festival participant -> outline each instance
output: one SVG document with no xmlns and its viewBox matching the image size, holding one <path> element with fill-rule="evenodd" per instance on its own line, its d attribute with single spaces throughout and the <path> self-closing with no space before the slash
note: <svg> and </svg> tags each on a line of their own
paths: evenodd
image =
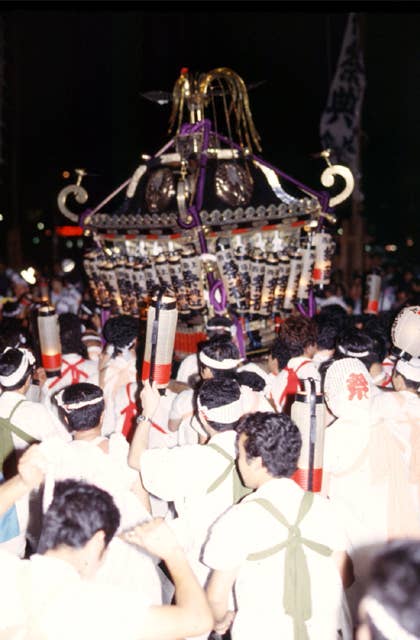
<svg viewBox="0 0 420 640">
<path fill-rule="evenodd" d="M 51 378 L 43 385 L 41 394 L 43 402 L 48 409 L 56 416 L 51 399 L 60 390 L 70 384 L 76 384 L 80 382 L 98 383 L 98 365 L 87 358 L 87 351 L 85 346 L 82 341 L 82 333 L 80 320 L 74 313 L 63 313 L 58 317 L 62 355 L 62 361 L 60 375 Z"/>
<path fill-rule="evenodd" d="M 315 316 L 315 320 L 317 327 L 317 335 L 316 350 L 313 359 L 315 366 L 319 367 L 320 364 L 328 360 L 333 356 L 335 349 L 337 337 L 340 335 L 340 324 L 323 314 L 319 314 Z"/>
<path fill-rule="evenodd" d="M 44 507 L 47 508 L 52 498 L 54 482 L 68 478 L 81 478 L 102 488 L 111 494 L 121 514 L 121 524 L 124 529 L 150 518 L 150 505 L 147 494 L 142 488 L 139 475 L 128 466 L 127 459 L 129 448 L 127 441 L 121 434 L 114 433 L 107 437 L 101 435 L 101 425 L 104 413 L 104 395 L 99 386 L 88 383 L 78 383 L 66 387 L 57 394 L 56 400 L 61 417 L 72 436 L 72 440 L 69 444 L 57 439 L 49 439 L 40 445 L 42 453 L 50 461 L 44 489 Z"/>
<path fill-rule="evenodd" d="M 215 337 L 226 337 L 226 339 L 231 340 L 234 332 L 234 327 L 233 323 L 228 317 L 222 316 L 216 316 L 209 319 L 206 325 L 206 333 L 209 340 Z M 199 365 L 197 357 L 198 353 L 187 355 L 184 359 L 183 359 L 178 369 L 176 376 L 176 380 L 190 385 L 199 375 Z"/>
<path fill-rule="evenodd" d="M 143 415 L 138 424 L 130 449 L 129 464 L 140 471 L 144 487 L 152 494 L 168 501 L 173 501 L 178 516 L 172 524 L 200 581 L 203 585 L 209 571 L 199 561 L 201 547 L 204 542 L 210 525 L 225 509 L 240 498 L 244 490 L 236 471 L 235 461 L 235 429 L 243 411 L 239 384 L 233 379 L 207 379 L 200 388 L 197 399 L 199 419 L 209 439 L 205 445 L 187 445 L 161 449 L 147 449 L 150 425 L 159 402 L 159 393 L 147 382 L 141 394 Z"/>
<path fill-rule="evenodd" d="M 333 358 L 336 359 L 351 357 L 359 359 L 367 368 L 374 382 L 378 387 L 382 386 L 386 375 L 382 368 L 382 362 L 385 356 L 384 346 L 379 340 L 372 337 L 365 332 L 355 328 L 345 332 L 338 337 L 335 352 Z"/>
<path fill-rule="evenodd" d="M 171 640 L 175 637 L 203 633 L 211 628 L 212 618 L 204 595 L 190 569 L 182 551 L 168 527 L 161 521 L 150 522 L 124 534 L 126 540 L 142 547 L 149 552 L 160 556 L 165 561 L 175 583 L 177 605 L 163 607 L 144 605 L 136 590 L 93 580 L 106 554 L 107 549 L 118 528 L 120 521 L 119 513 L 110 495 L 98 488 L 86 483 L 68 480 L 57 485 L 52 503 L 45 517 L 37 554 L 26 560 L 18 560 L 3 552 L 0 556 L 0 569 L 3 583 L 8 585 L 0 600 L 0 630 L 5 638 L 19 637 L 68 640 L 72 639 L 89 640 L 93 638 L 112 639 L 119 637 L 129 640 Z"/>
<path fill-rule="evenodd" d="M 32 353 L 26 349 L 19 349 L 7 348 L 0 356 L 0 384 L 2 391 L 0 398 L 0 418 L 1 424 L 0 459 L 2 466 L 2 475 L 7 479 L 16 473 L 16 460 L 21 452 L 34 442 L 40 441 L 52 435 L 60 434 L 50 414 L 42 404 L 28 400 L 25 395 L 29 388 L 35 367 L 35 359 Z M 7 532 L 3 529 L 3 537 L 0 541 L 2 547 L 6 547 L 18 555 L 24 555 L 26 543 L 26 532 L 29 516 L 29 503 L 28 496 L 23 496 L 9 515 L 9 527 Z"/>
<path fill-rule="evenodd" d="M 44 511 L 51 503 L 55 482 L 69 478 L 82 479 L 104 489 L 113 497 L 121 516 L 121 530 L 125 530 L 140 523 L 151 519 L 149 497 L 141 483 L 139 474 L 129 467 L 127 462 L 128 444 L 123 435 L 114 433 L 108 438 L 101 435 L 101 426 L 104 410 L 103 392 L 98 386 L 87 383 L 81 383 L 64 388 L 58 395 L 57 400 L 61 417 L 74 437 L 70 444 L 53 439 L 49 439 L 40 445 L 41 452 L 48 461 L 48 471 L 46 475 L 44 491 Z M 138 553 L 127 555 L 126 547 L 116 540 L 111 543 L 107 556 L 107 561 L 101 571 L 116 582 L 121 582 L 121 567 L 125 567 L 123 572 L 124 582 L 133 575 L 135 580 L 135 571 L 144 578 L 144 593 L 151 602 L 160 603 L 162 586 L 167 590 L 167 581 L 150 557 L 139 557 Z"/>
<path fill-rule="evenodd" d="M 202 345 L 198 353 L 199 373 L 201 380 L 231 378 L 236 376 L 238 367 L 242 362 L 238 348 L 231 341 L 224 338 L 215 337 Z M 194 417 L 194 407 L 195 390 L 187 389 L 180 392 L 173 401 L 169 414 L 168 426 L 170 430 L 179 434 L 178 444 L 196 444 L 200 437 L 203 442 L 206 438 L 206 434 Z"/>
<path fill-rule="evenodd" d="M 408 361 L 399 358 L 394 366 L 392 378 L 393 392 L 388 392 L 377 397 L 374 402 L 374 408 L 375 414 L 387 418 L 397 424 L 407 420 L 412 423 L 414 429 L 418 423 L 420 412 L 420 358 L 412 358 Z"/>
<path fill-rule="evenodd" d="M 301 448 L 301 438 L 298 428 L 286 414 L 257 413 L 243 417 L 238 426 L 238 467 L 245 485 L 254 491 L 224 513 L 213 525 L 203 553 L 203 562 L 213 570 L 208 582 L 207 593 L 215 621 L 215 631 L 221 635 L 232 625 L 231 635 L 234 640 L 281 637 L 323 639 L 352 638 L 349 628 L 342 623 L 344 602 L 343 583 L 346 587 L 351 581 L 351 564 L 346 553 L 346 540 L 327 501 L 315 494 L 305 492 L 290 478 L 295 471 Z M 236 607 L 228 600 L 233 587 Z"/>
<path fill-rule="evenodd" d="M 286 345 L 290 355 L 287 365 L 279 371 L 272 383 L 270 394 L 271 400 L 278 411 L 284 411 L 290 415 L 290 409 L 296 393 L 303 383 L 302 381 L 310 377 L 314 379 L 319 387 L 320 376 L 312 359 L 315 353 L 317 336 L 316 327 L 314 320 L 298 315 L 287 318 L 280 326 L 278 337 L 281 344 Z"/>
<path fill-rule="evenodd" d="M 115 397 L 118 390 L 137 380 L 136 357 L 136 351 L 139 328 L 138 319 L 127 315 L 122 315 L 108 319 L 103 328 L 103 336 L 107 342 L 106 353 L 99 363 L 100 372 L 99 383 L 104 392 L 105 402 L 105 413 L 103 425 L 103 435 L 110 435 L 115 430 Z"/>
<path fill-rule="evenodd" d="M 326 372 L 324 387 L 326 404 L 337 420 L 325 431 L 322 493 L 330 499 L 344 526 L 350 542 L 350 550 L 355 566 L 355 583 L 349 593 L 349 599 L 354 615 L 363 589 L 371 553 L 370 546 L 398 536 L 420 535 L 420 475 L 416 470 L 416 454 L 408 437 L 396 437 L 395 432 L 385 420 L 379 420 L 373 409 L 375 387 L 365 366 L 356 358 L 343 358 L 333 363 Z"/>
<path fill-rule="evenodd" d="M 420 542 L 416 540 L 404 540 L 391 542 L 382 548 L 374 558 L 370 572 L 368 585 L 364 596 L 359 608 L 359 618 L 360 622 L 356 636 L 357 640 L 418 640 L 420 636 L 419 600 L 420 596 Z"/>
</svg>

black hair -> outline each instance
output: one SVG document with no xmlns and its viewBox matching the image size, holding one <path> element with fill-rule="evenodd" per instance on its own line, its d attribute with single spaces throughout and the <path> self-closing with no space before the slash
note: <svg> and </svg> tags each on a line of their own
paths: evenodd
<svg viewBox="0 0 420 640">
<path fill-rule="evenodd" d="M 67 420 L 66 426 L 73 431 L 85 431 L 96 427 L 99 423 L 105 407 L 102 389 L 97 385 L 90 383 L 75 383 L 64 388 L 62 396 L 63 403 L 70 404 L 93 400 L 97 398 L 102 398 L 102 401 L 73 410 L 66 410 L 60 406 L 60 414 L 64 414 Z"/>
<path fill-rule="evenodd" d="M 235 377 L 239 385 L 243 385 L 249 387 L 254 391 L 262 391 L 265 389 L 266 383 L 263 377 L 256 372 L 252 371 L 244 370 L 237 373 Z"/>
<path fill-rule="evenodd" d="M 42 554 L 49 550 L 57 549 L 62 545 L 76 549 L 80 549 L 99 531 L 104 531 L 105 537 L 105 547 L 109 544 L 120 524 L 120 514 L 110 494 L 96 486 L 83 482 L 69 479 L 55 483 L 53 499 L 43 519 L 43 524 L 38 546 L 37 552 Z"/>
<path fill-rule="evenodd" d="M 380 603 L 391 617 L 407 632 L 415 637 L 420 639 L 420 621 L 419 610 L 420 588 L 420 540 L 396 540 L 386 544 L 373 560 L 366 592 L 366 596 L 371 596 Z M 372 640 L 382 640 L 383 636 L 368 615 L 368 621 Z"/>
<path fill-rule="evenodd" d="M 264 466 L 273 477 L 290 477 L 296 470 L 302 444 L 301 434 L 295 423 L 284 413 L 258 412 L 244 416 L 240 421 L 237 428 L 238 434 L 244 433 L 246 437 L 244 445 L 248 460 L 257 457 L 261 457 Z"/>
<path fill-rule="evenodd" d="M 321 393 L 325 393 L 324 392 L 325 377 L 329 367 L 337 360 L 333 357 L 330 358 L 320 363 L 318 367 L 318 372 L 320 376 L 321 382 Z"/>
<path fill-rule="evenodd" d="M 348 322 L 349 318 L 348 314 L 342 306 L 338 304 L 330 304 L 322 307 L 320 311 L 315 318 L 315 320 L 319 319 L 324 320 L 329 320 L 337 324 L 340 328 L 344 328 Z"/>
<path fill-rule="evenodd" d="M 223 379 L 214 378 L 204 381 L 198 391 L 197 398 L 204 405 L 210 409 L 222 407 L 239 399 L 241 394 L 240 386 L 236 380 L 227 378 Z M 217 431 L 223 431 L 236 429 L 239 419 L 231 423 L 226 424 L 213 421 L 206 418 L 209 425 Z"/>
<path fill-rule="evenodd" d="M 335 347 L 337 338 L 340 332 L 340 324 L 336 322 L 331 318 L 327 316 L 319 316 L 315 316 L 315 320 L 318 329 L 317 334 L 317 347 L 320 349 L 324 349 L 333 350 Z"/>
<path fill-rule="evenodd" d="M 209 319 L 206 326 L 206 331 L 209 337 L 222 336 L 224 335 L 231 339 L 231 329 L 234 323 L 228 317 L 222 316 L 215 316 Z"/>
<path fill-rule="evenodd" d="M 68 312 L 59 315 L 58 319 L 60 330 L 60 338 L 63 355 L 71 353 L 78 354 L 86 359 L 88 356 L 86 347 L 83 343 L 82 338 L 82 325 L 81 321 L 76 314 Z"/>
<path fill-rule="evenodd" d="M 208 357 L 220 362 L 226 359 L 240 360 L 240 354 L 238 348 L 232 341 L 221 336 L 216 336 L 204 344 L 200 350 L 200 353 L 204 353 Z M 236 373 L 236 366 L 231 369 L 215 369 L 204 364 L 199 360 L 199 372 L 201 373 L 205 367 L 209 368 L 214 378 L 225 378 L 234 377 Z"/>
<path fill-rule="evenodd" d="M 285 340 L 281 339 L 280 337 L 276 337 L 271 346 L 270 350 L 270 354 L 273 359 L 277 361 L 279 372 L 287 366 L 288 362 L 292 356 Z"/>
<path fill-rule="evenodd" d="M 15 301 L 8 301 L 3 304 L 2 309 L 2 314 L 3 318 L 8 319 L 15 319 L 19 314 L 20 310 L 20 306 L 18 302 L 14 300 Z"/>
<path fill-rule="evenodd" d="M 4 351 L 8 347 L 16 348 L 21 347 L 27 347 L 30 343 L 29 335 L 26 329 L 22 327 L 21 321 L 12 318 L 9 320 L 16 320 L 16 322 L 0 323 L 0 352 Z"/>
<path fill-rule="evenodd" d="M 369 370 L 372 364 L 377 362 L 382 363 L 383 358 L 380 358 L 379 348 L 374 339 L 372 338 L 364 332 L 356 329 L 352 329 L 337 337 L 337 347 L 334 356 L 335 359 L 341 359 L 345 357 L 355 357 L 361 361 L 366 367 Z M 352 354 L 364 353 L 366 350 L 369 354 L 364 356 L 353 355 L 349 355 L 348 352 Z"/>
<path fill-rule="evenodd" d="M 0 376 L 10 376 L 17 370 L 21 363 L 23 358 L 23 354 L 19 349 L 11 348 L 4 352 L 0 356 Z M 11 386 L 1 385 L 4 390 L 11 391 L 21 388 L 32 374 L 34 370 L 34 365 L 29 365 L 26 371 L 18 382 Z"/>
<path fill-rule="evenodd" d="M 135 317 L 128 315 L 120 315 L 108 319 L 103 328 L 103 336 L 107 342 L 115 346 L 117 353 L 122 351 L 123 348 L 132 343 L 139 333 L 139 321 Z"/>
<path fill-rule="evenodd" d="M 317 327 L 313 319 L 298 315 L 300 316 L 291 316 L 281 323 L 279 329 L 279 338 L 283 340 L 287 345 L 292 357 L 300 356 L 304 351 L 308 347 L 316 344 L 317 338 Z"/>
</svg>

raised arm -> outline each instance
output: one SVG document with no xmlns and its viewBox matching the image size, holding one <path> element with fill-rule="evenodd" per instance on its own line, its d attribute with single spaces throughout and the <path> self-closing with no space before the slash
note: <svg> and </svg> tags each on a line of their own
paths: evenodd
<svg viewBox="0 0 420 640">
<path fill-rule="evenodd" d="M 123 534 L 123 538 L 128 542 L 136 544 L 153 554 L 162 558 L 166 564 L 174 582 L 176 605 L 153 606 L 149 608 L 142 623 L 141 635 L 138 640 L 170 640 L 200 635 L 209 632 L 213 625 L 213 618 L 204 592 L 191 569 L 186 557 L 173 532 L 162 519 L 158 518 Z"/>
<path fill-rule="evenodd" d="M 137 425 L 130 447 L 128 458 L 128 463 L 130 467 L 140 471 L 140 460 L 143 453 L 148 447 L 150 426 L 150 422 L 159 404 L 160 396 L 155 383 L 151 386 L 149 381 L 145 381 L 140 396 L 142 408 L 142 413 L 137 419 Z"/>
<path fill-rule="evenodd" d="M 45 471 L 46 461 L 39 449 L 39 445 L 34 444 L 25 451 L 20 458 L 18 464 L 18 474 L 9 480 L 0 485 L 0 516 L 4 514 L 17 500 L 34 489 L 38 488 L 43 481 L 45 476 Z"/>
</svg>

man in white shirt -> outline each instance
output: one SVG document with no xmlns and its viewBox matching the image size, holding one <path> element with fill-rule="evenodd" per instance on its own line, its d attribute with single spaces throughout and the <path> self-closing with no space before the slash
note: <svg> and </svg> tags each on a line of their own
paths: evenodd
<svg viewBox="0 0 420 640">
<path fill-rule="evenodd" d="M 35 358 L 29 350 L 23 348 L 17 349 L 7 348 L 0 357 L 0 385 L 3 392 L 0 397 L 0 418 L 2 422 L 0 447 L 1 461 L 3 469 L 2 477 L 7 479 L 16 472 L 16 460 L 21 452 L 30 444 L 43 440 L 49 436 L 59 433 L 51 416 L 44 406 L 39 403 L 27 400 L 25 395 L 30 385 L 35 367 Z M 10 511 L 8 532 L 4 529 L 0 542 L 1 546 L 21 556 L 25 553 L 26 541 L 26 530 L 29 518 L 29 497 L 25 494 Z"/>
<path fill-rule="evenodd" d="M 30 560 L 19 560 L 4 552 L 0 556 L 1 579 L 7 587 L 0 600 L 0 630 L 7 638 L 40 637 L 44 640 L 71 639 L 90 640 L 95 637 L 109 640 L 119 637 L 129 640 L 170 640 L 174 637 L 184 637 L 189 633 L 203 633 L 210 628 L 212 621 L 205 597 L 190 569 L 183 553 L 167 526 L 159 520 L 148 523 L 124 534 L 127 541 L 141 546 L 151 553 L 160 555 L 167 565 L 175 584 L 177 604 L 173 606 L 139 606 L 139 595 L 137 591 L 93 581 L 106 553 L 107 548 L 119 525 L 119 513 L 110 495 L 98 488 L 85 483 L 68 480 L 57 485 L 53 502 L 45 516 L 38 551 Z"/>
<path fill-rule="evenodd" d="M 304 380 L 310 377 L 314 379 L 317 384 L 317 390 L 320 391 L 320 375 L 312 359 L 316 350 L 317 331 L 314 320 L 300 315 L 289 317 L 281 324 L 276 342 L 289 356 L 286 367 L 282 368 L 272 369 L 274 375 L 271 381 L 271 388 L 270 397 L 277 410 L 290 414 L 291 405 L 295 398 L 295 394 L 302 385 Z M 272 367 L 276 365 L 275 358 L 270 361 Z"/>
<path fill-rule="evenodd" d="M 202 380 L 212 379 L 233 378 L 242 361 L 238 348 L 228 339 L 224 337 L 216 337 L 203 344 L 198 353 L 199 375 Z M 169 414 L 168 426 L 171 431 L 179 433 L 178 444 L 194 444 L 198 442 L 198 436 L 206 436 L 194 419 L 194 392 L 192 388 L 181 391 L 173 401 Z"/>
<path fill-rule="evenodd" d="M 41 390 L 41 400 L 50 412 L 58 428 L 60 424 L 57 414 L 56 406 L 52 398 L 62 389 L 71 384 L 76 384 L 80 382 L 98 383 L 98 363 L 88 359 L 87 349 L 82 341 L 81 321 L 74 313 L 64 313 L 59 316 L 60 337 L 62 352 L 62 361 L 60 374 L 46 381 Z"/>
<path fill-rule="evenodd" d="M 346 540 L 327 501 L 315 494 L 305 492 L 290 478 L 296 469 L 301 447 L 301 436 L 297 427 L 286 414 L 255 413 L 244 417 L 238 426 L 238 467 L 245 485 L 255 491 L 233 506 L 212 526 L 203 554 L 203 562 L 213 570 L 206 589 L 216 623 L 215 630 L 222 635 L 233 622 L 231 633 L 233 640 L 281 637 L 287 639 L 307 637 L 311 639 L 336 640 L 340 628 L 343 638 L 352 638 L 351 630 L 344 624 L 342 607 L 344 602 L 343 587 L 351 582 L 351 564 L 346 553 Z M 229 600 L 232 587 L 235 595 L 236 611 Z"/>
<path fill-rule="evenodd" d="M 209 319 L 206 326 L 206 332 L 209 339 L 219 336 L 225 336 L 229 339 L 234 337 L 235 329 L 233 322 L 228 317 L 222 316 L 216 316 Z M 176 380 L 193 386 L 191 383 L 195 377 L 198 377 L 199 373 L 199 365 L 196 353 L 184 357 L 177 371 Z"/>
<path fill-rule="evenodd" d="M 350 357 L 335 361 L 327 371 L 324 385 L 326 402 L 331 412 L 338 419 L 325 430 L 322 493 L 329 498 L 345 529 L 349 539 L 349 551 L 355 566 L 355 582 L 349 593 L 349 601 L 354 616 L 363 590 L 374 546 L 395 537 L 420 536 L 419 474 L 414 471 L 418 468 L 417 449 L 410 440 L 411 428 L 409 424 L 406 432 L 393 420 L 381 419 L 373 409 L 377 390 L 367 369 L 359 359 Z M 380 392 L 386 402 L 388 393 Z"/>
<path fill-rule="evenodd" d="M 199 562 L 200 551 L 210 526 L 221 513 L 240 498 L 245 489 L 240 481 L 235 465 L 235 446 L 236 434 L 234 430 L 243 412 L 238 382 L 230 379 L 204 381 L 198 395 L 198 406 L 199 418 L 209 438 L 205 445 L 186 445 L 169 448 L 147 449 L 149 425 L 160 399 L 147 382 L 141 396 L 144 418 L 139 422 L 130 449 L 129 464 L 140 471 L 144 486 L 150 493 L 168 501 L 173 501 L 178 517 L 171 523 L 201 583 L 204 584 L 209 570 Z"/>
<path fill-rule="evenodd" d="M 99 361 L 100 374 L 99 379 L 99 384 L 103 390 L 105 399 L 105 414 L 102 429 L 103 435 L 110 435 L 115 429 L 115 400 L 117 392 L 128 385 L 137 381 L 136 356 L 137 340 L 139 329 L 138 319 L 128 315 L 120 315 L 108 319 L 103 328 L 103 336 L 107 343 L 106 351 Z"/>
</svg>

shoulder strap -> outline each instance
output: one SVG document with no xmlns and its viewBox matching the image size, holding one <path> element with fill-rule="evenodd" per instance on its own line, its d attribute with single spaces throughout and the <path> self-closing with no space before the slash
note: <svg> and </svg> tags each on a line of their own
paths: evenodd
<svg viewBox="0 0 420 640">
<path fill-rule="evenodd" d="M 216 451 L 230 462 L 234 462 L 234 458 L 227 453 L 224 449 L 215 443 L 211 443 L 207 445 L 206 446 L 213 449 Z"/>
<path fill-rule="evenodd" d="M 312 608 L 310 576 L 306 558 L 303 549 L 304 545 L 325 556 L 331 555 L 332 551 L 329 547 L 302 537 L 300 532 L 299 525 L 308 512 L 312 504 L 314 496 L 312 492 L 305 492 L 301 502 L 295 524 L 291 526 L 285 518 L 269 500 L 258 498 L 249 502 L 256 502 L 265 509 L 277 520 L 288 529 L 288 536 L 285 541 L 269 549 L 248 556 L 246 560 L 262 560 L 285 548 L 283 599 L 284 612 L 293 619 L 294 640 L 309 640 L 305 622 L 312 617 Z"/>
<path fill-rule="evenodd" d="M 252 491 L 244 486 L 237 471 L 234 458 L 218 445 L 214 443 L 207 444 L 209 445 L 204 445 L 214 450 L 226 459 L 229 463 L 225 469 L 214 481 L 208 488 L 206 492 L 207 494 L 211 493 L 219 487 L 228 477 L 232 472 L 233 492 L 233 504 L 237 502 L 243 497 Z"/>
<path fill-rule="evenodd" d="M 8 417 L 7 420 L 11 421 L 14 414 L 16 410 L 22 403 L 26 401 L 26 400 L 27 399 L 23 398 L 16 403 Z"/>
<path fill-rule="evenodd" d="M 39 443 L 39 440 L 31 436 L 12 423 L 12 418 L 15 413 L 17 409 L 27 399 L 23 398 L 16 403 L 8 417 L 9 418 L 2 418 L 0 424 L 4 428 L 15 433 L 18 437 L 25 441 L 27 444 Z"/>
</svg>

